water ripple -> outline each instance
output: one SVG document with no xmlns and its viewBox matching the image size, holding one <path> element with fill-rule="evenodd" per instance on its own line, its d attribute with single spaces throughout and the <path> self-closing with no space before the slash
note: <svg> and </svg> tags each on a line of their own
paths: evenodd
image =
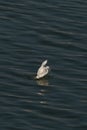
<svg viewBox="0 0 87 130">
<path fill-rule="evenodd" d="M 86 36 L 87 32 L 86 28 L 87 20 L 87 7 L 86 9 L 87 1 L 85 0 L 84 1 L 78 0 L 74 1 L 74 0 L 59 1 L 55 0 L 53 1 L 25 0 L 19 1 L 21 0 L 7 0 L 1 0 L 0 3 L 0 52 L 0 118 L 0 128 L 3 130 L 15 129 L 20 130 L 28 130 L 29 128 L 33 130 L 39 129 L 40 130 L 55 130 L 59 129 L 63 130 L 72 129 L 76 130 L 80 129 L 84 130 L 87 129 L 87 94 L 87 60 L 87 46 L 86 42 L 87 40 Z M 35 76 L 38 68 L 44 59 L 48 59 L 48 63 L 51 69 L 51 70 L 48 76 L 40 80 L 35 80 Z"/>
</svg>

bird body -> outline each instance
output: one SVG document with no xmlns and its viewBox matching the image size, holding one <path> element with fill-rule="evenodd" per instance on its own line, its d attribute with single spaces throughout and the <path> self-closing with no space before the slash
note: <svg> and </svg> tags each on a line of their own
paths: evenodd
<svg viewBox="0 0 87 130">
<path fill-rule="evenodd" d="M 36 79 L 39 79 L 47 75 L 49 71 L 49 66 L 46 66 L 47 62 L 47 60 L 46 60 L 43 62 L 42 63 L 40 67 L 37 72 Z"/>
</svg>

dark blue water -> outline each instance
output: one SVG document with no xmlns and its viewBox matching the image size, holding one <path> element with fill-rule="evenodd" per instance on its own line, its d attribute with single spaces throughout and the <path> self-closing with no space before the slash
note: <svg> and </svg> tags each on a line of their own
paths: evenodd
<svg viewBox="0 0 87 130">
<path fill-rule="evenodd" d="M 87 0 L 0 0 L 0 130 L 87 130 Z M 43 78 L 44 79 L 36 80 L 34 78 L 38 68 L 45 59 L 47 59 L 51 70 L 48 76 Z"/>
</svg>

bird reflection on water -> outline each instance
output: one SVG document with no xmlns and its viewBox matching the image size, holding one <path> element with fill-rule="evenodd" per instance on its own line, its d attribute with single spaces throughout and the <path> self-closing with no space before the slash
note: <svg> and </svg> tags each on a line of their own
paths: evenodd
<svg viewBox="0 0 87 130">
<path fill-rule="evenodd" d="M 38 95 L 43 97 L 46 96 L 47 92 L 48 94 L 48 90 L 44 87 L 49 86 L 49 83 L 47 79 L 43 78 L 39 80 L 37 80 L 37 84 L 40 86 L 44 86 L 40 88 L 42 89 L 39 89 L 39 92 L 37 93 Z M 41 97 L 40 104 L 47 104 L 48 103 L 46 99 L 42 99 Z"/>
<path fill-rule="evenodd" d="M 49 84 L 48 80 L 44 78 L 41 79 L 36 81 L 38 85 L 44 86 L 48 86 Z"/>
</svg>

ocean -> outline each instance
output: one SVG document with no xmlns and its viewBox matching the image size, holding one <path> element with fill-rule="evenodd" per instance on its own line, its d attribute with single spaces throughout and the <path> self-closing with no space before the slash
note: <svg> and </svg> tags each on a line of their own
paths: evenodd
<svg viewBox="0 0 87 130">
<path fill-rule="evenodd" d="M 87 130 L 87 0 L 0 0 L 0 130 Z M 41 64 L 44 60 L 48 60 L 48 65 L 50 66 L 50 70 L 49 74 L 45 77 L 41 79 L 37 80 L 35 78 L 37 71 Z"/>
</svg>

